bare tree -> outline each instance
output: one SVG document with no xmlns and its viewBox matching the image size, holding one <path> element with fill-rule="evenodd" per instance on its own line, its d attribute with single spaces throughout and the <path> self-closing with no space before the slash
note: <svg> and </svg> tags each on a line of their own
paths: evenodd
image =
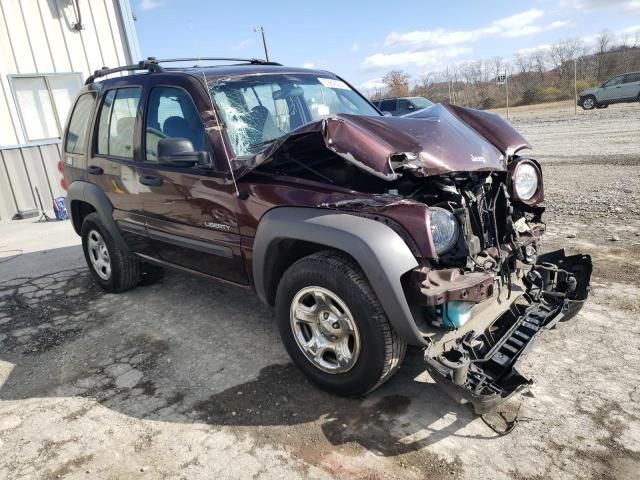
<svg viewBox="0 0 640 480">
<path fill-rule="evenodd" d="M 571 39 L 566 39 L 555 43 L 551 45 L 548 51 L 548 57 L 552 65 L 555 72 L 556 72 L 560 81 L 565 80 L 569 78 L 569 73 L 572 69 L 570 62 L 576 59 L 580 54 L 584 52 L 584 43 L 582 39 L 578 38 L 573 38 Z"/>
<path fill-rule="evenodd" d="M 596 38 L 597 71 L 597 81 L 602 80 L 603 58 L 606 52 L 610 50 L 612 44 L 613 36 L 610 31 L 605 29 L 600 32 Z"/>
<path fill-rule="evenodd" d="M 409 83 L 410 75 L 400 70 L 393 70 L 386 73 L 382 80 L 387 87 L 389 96 L 407 96 L 409 93 Z"/>
<path fill-rule="evenodd" d="M 514 56 L 514 62 L 517 68 L 519 73 L 523 74 L 527 74 L 532 72 L 534 68 L 535 62 L 535 58 L 534 56 L 521 53 L 516 53 Z"/>
</svg>

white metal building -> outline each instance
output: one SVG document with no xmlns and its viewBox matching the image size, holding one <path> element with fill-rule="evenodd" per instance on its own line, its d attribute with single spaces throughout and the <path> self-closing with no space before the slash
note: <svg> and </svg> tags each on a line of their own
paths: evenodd
<svg viewBox="0 0 640 480">
<path fill-rule="evenodd" d="M 113 67 L 133 63 L 140 59 L 137 38 L 129 0 L 0 0 L 0 220 L 4 221 L 38 209 L 36 189 L 40 193 L 45 210 L 51 211 L 53 198 L 64 194 L 59 182 L 61 177 L 56 167 L 60 156 L 60 139 L 67 115 L 77 91 L 89 74 L 103 66 Z"/>
</svg>

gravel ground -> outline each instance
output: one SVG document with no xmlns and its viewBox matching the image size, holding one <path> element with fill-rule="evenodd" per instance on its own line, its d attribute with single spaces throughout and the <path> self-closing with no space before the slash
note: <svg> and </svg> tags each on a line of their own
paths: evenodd
<svg viewBox="0 0 640 480">
<path fill-rule="evenodd" d="M 526 359 L 522 369 L 538 381 L 530 394 L 518 397 L 504 407 L 511 413 L 519 409 L 520 423 L 510 435 L 498 437 L 465 405 L 456 404 L 435 387 L 424 371 L 419 350 L 411 349 L 399 374 L 375 393 L 360 401 L 332 396 L 313 388 L 291 364 L 280 343 L 270 310 L 243 291 L 170 272 L 156 282 L 118 296 L 104 293 L 90 280 L 69 223 L 0 225 L 0 475 L 0 479 L 62 478 L 149 479 L 271 478 L 444 479 L 456 478 L 527 479 L 637 479 L 640 466 L 640 333 L 637 318 L 640 307 L 640 108 L 624 105 L 579 115 L 574 121 L 555 109 L 517 116 L 515 122 L 534 145 L 545 170 L 548 231 L 546 246 L 590 253 L 595 261 L 592 296 L 580 315 L 543 336 Z M 47 239 L 48 252 L 42 251 L 42 238 Z"/>
</svg>

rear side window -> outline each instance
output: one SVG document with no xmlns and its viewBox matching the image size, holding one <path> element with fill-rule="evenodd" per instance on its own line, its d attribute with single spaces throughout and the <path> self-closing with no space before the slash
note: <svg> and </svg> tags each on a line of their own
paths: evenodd
<svg viewBox="0 0 640 480">
<path fill-rule="evenodd" d="M 199 114 L 190 96 L 183 89 L 168 87 L 157 87 L 151 90 L 145 128 L 146 161 L 157 162 L 157 146 L 159 141 L 164 138 L 176 137 L 189 139 L 197 152 L 203 150 L 204 140 L 204 128 Z"/>
<path fill-rule="evenodd" d="M 134 87 L 132 88 L 123 88 L 109 91 L 104 97 L 98 123 L 98 131 L 97 153 L 102 155 L 122 157 L 133 160 L 134 133 L 135 120 L 141 93 L 141 88 Z"/>
<path fill-rule="evenodd" d="M 83 153 L 88 126 L 95 99 L 95 94 L 91 93 L 80 95 L 75 105 L 69 123 L 65 144 L 65 151 L 69 153 L 79 154 Z"/>
<path fill-rule="evenodd" d="M 626 75 L 625 78 L 624 83 L 630 83 L 639 82 L 640 80 L 640 72 L 638 73 L 634 73 Z"/>
<path fill-rule="evenodd" d="M 380 110 L 384 111 L 388 111 L 390 112 L 395 111 L 396 107 L 396 100 L 385 100 L 380 103 Z"/>
</svg>

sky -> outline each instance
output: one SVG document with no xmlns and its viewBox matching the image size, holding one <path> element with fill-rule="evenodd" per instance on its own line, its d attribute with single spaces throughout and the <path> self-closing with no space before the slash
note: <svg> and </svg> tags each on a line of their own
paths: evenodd
<svg viewBox="0 0 640 480">
<path fill-rule="evenodd" d="M 261 1 L 171 0 L 130 0 L 136 19 L 136 26 L 142 55 L 163 58 L 183 56 L 211 56 L 253 58 L 265 58 L 260 34 L 253 29 L 261 25 L 265 31 L 270 59 L 286 65 L 330 70 L 364 91 L 381 86 L 381 77 L 391 69 L 405 70 L 416 80 L 423 72 L 440 70 L 455 63 L 499 56 L 509 59 L 518 52 L 528 52 L 566 38 L 582 38 L 587 45 L 593 44 L 598 33 L 607 28 L 616 36 L 626 35 L 632 44 L 640 35 L 640 0 L 536 0 L 502 1 L 353 1 L 348 0 L 298 1 L 265 0 Z"/>
</svg>

